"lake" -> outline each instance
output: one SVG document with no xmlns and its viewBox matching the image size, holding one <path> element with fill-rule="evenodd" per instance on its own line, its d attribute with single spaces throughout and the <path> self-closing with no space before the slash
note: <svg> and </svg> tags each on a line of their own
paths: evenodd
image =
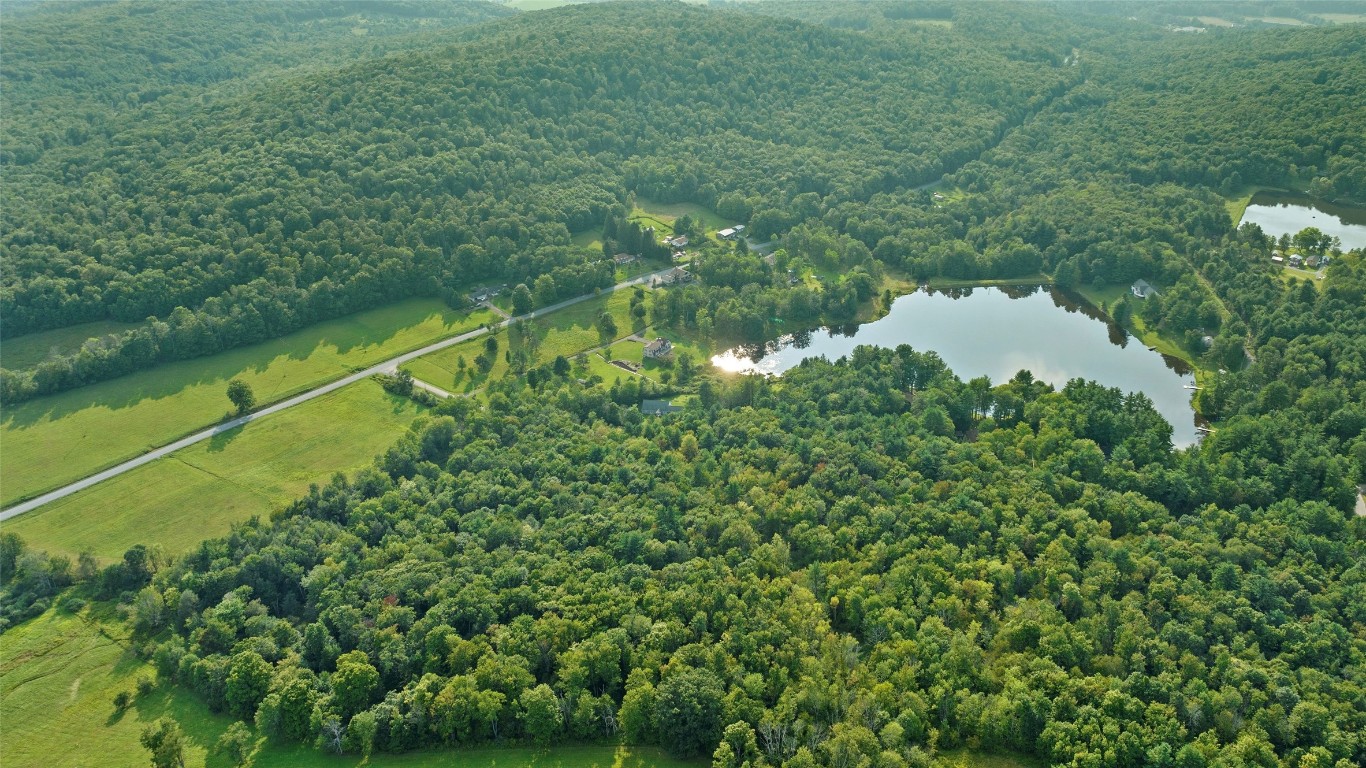
<svg viewBox="0 0 1366 768">
<path fill-rule="evenodd" d="M 844 329 L 825 329 L 788 336 L 762 349 L 735 348 L 711 359 L 720 370 L 777 375 L 814 356 L 833 360 L 850 355 L 856 346 L 865 345 L 892 348 L 905 343 L 919 351 L 935 351 L 962 380 L 987 375 L 995 385 L 1005 382 L 1022 369 L 1060 389 L 1070 379 L 1082 377 L 1129 392 L 1141 391 L 1153 401 L 1155 407 L 1173 427 L 1173 443 L 1181 448 L 1197 441 L 1195 414 L 1190 403 L 1194 378 L 1184 362 L 1150 350 L 1084 304 L 1053 288 L 1027 287 L 957 289 L 949 291 L 918 291 L 896 299 L 887 315 L 876 321 Z"/>
<path fill-rule="evenodd" d="M 1284 193 L 1258 192 L 1251 199 L 1239 224 L 1250 222 L 1258 224 L 1265 233 L 1278 238 L 1283 234 L 1293 235 L 1303 229 L 1312 226 L 1340 239 L 1344 250 L 1366 247 L 1366 209 L 1337 205 L 1303 195 Z"/>
</svg>

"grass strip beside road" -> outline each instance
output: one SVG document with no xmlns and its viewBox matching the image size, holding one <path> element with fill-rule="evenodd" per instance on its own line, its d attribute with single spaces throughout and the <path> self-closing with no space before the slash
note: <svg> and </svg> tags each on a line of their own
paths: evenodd
<svg viewBox="0 0 1366 768">
<path fill-rule="evenodd" d="M 425 409 L 410 400 L 385 393 L 376 382 L 366 380 L 222 434 L 5 522 L 5 529 L 21 536 L 31 547 L 73 557 L 87 548 L 104 561 L 116 559 L 133 544 L 159 544 L 169 555 L 187 551 L 206 538 L 226 534 L 232 525 L 255 516 L 265 516 L 306 492 L 311 483 L 325 484 L 334 473 L 357 470 L 394 442 Z"/>
<path fill-rule="evenodd" d="M 476 328 L 495 319 L 486 309 L 472 313 L 451 311 L 438 301 L 417 299 L 329 321 L 272 341 L 193 360 L 178 362 L 6 408 L 0 430 L 4 459 L 0 466 L 0 506 L 6 506 L 89 475 L 219 421 L 231 407 L 225 396 L 227 381 L 240 377 L 253 387 L 259 406 L 276 402 L 430 342 Z"/>
</svg>

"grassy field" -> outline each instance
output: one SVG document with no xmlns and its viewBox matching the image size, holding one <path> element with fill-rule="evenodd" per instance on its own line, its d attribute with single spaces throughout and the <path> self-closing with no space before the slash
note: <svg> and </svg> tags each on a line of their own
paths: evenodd
<svg viewBox="0 0 1366 768">
<path fill-rule="evenodd" d="M 360 467 L 402 435 L 423 409 L 407 399 L 387 394 L 374 381 L 363 381 L 193 446 L 7 522 L 4 529 L 18 534 L 34 548 L 73 556 L 88 548 L 103 560 L 116 559 L 133 544 L 158 544 L 169 554 L 185 551 L 205 538 L 226 534 L 232 524 L 269 513 L 307 491 L 309 483 L 326 483 L 336 471 L 348 472 Z"/>
<path fill-rule="evenodd" d="M 435 300 L 412 300 L 330 321 L 272 341 L 203 358 L 175 363 L 6 408 L 0 430 L 5 460 L 0 465 L 0 504 L 8 505 L 75 480 L 221 420 L 231 407 L 225 395 L 227 381 L 237 376 L 251 384 L 259 405 L 277 401 L 435 340 L 468 330 L 495 319 L 489 311 L 453 312 Z"/>
<path fill-rule="evenodd" d="M 0 366 L 10 370 L 22 370 L 31 368 L 49 357 L 52 353 L 67 354 L 76 352 L 86 340 L 111 334 L 117 334 L 134 327 L 138 324 L 109 321 L 98 321 L 53 330 L 24 335 L 0 343 Z"/>
<path fill-rule="evenodd" d="M 636 331 L 629 313 L 630 300 L 633 290 L 621 290 L 575 305 L 523 324 L 521 328 L 502 331 L 497 334 L 499 349 L 495 364 L 487 373 L 477 373 L 473 361 L 484 350 L 485 338 L 476 339 L 427 355 L 403 366 L 419 379 L 456 393 L 467 393 L 503 376 L 509 367 L 504 355 L 509 350 L 515 353 L 525 346 L 529 335 L 535 339 L 534 363 L 549 362 L 559 355 L 571 358 L 579 353 L 601 346 L 601 341 L 595 322 L 604 310 L 611 313 L 618 329 L 616 338 L 622 338 Z M 651 291 L 646 289 L 646 304 L 648 308 Z M 459 362 L 461 357 L 465 362 L 463 373 Z"/>
<path fill-rule="evenodd" d="M 142 729 L 159 718 L 168 716 L 178 721 L 188 736 L 187 767 L 229 768 L 225 757 L 208 755 L 214 743 L 231 722 L 231 718 L 212 714 L 191 694 L 181 689 L 158 690 L 140 698 L 119 716 L 110 702 L 118 691 L 134 691 L 138 677 L 154 677 L 152 668 L 129 653 L 126 626 L 102 606 L 96 605 L 76 616 L 53 611 L 6 633 L 0 648 L 0 750 L 5 768 L 31 768 L 51 766 L 82 768 L 121 768 L 148 764 L 148 754 L 137 741 Z M 372 756 L 367 762 L 356 756 L 330 756 L 307 747 L 264 745 L 255 758 L 255 768 L 317 767 L 322 768 L 431 768 L 454 766 L 461 768 L 705 768 L 707 761 L 678 761 L 655 749 L 612 746 L 565 746 L 549 750 L 509 747 Z"/>
<path fill-rule="evenodd" d="M 967 287 L 980 287 L 1034 285 L 1051 285 L 1053 280 L 1048 276 L 1041 273 L 1036 275 L 1018 278 L 1010 278 L 990 280 L 969 280 L 941 277 L 933 277 L 928 281 L 931 288 L 940 289 Z M 1118 286 L 1120 293 L 1128 292 L 1126 287 Z"/>
<path fill-rule="evenodd" d="M 705 207 L 692 203 L 661 203 L 640 197 L 629 218 L 640 223 L 644 226 L 653 226 L 656 231 L 656 236 L 661 238 L 673 236 L 673 224 L 679 216 L 688 215 L 702 221 L 707 231 L 711 233 L 738 223 L 722 217 Z M 571 236 L 571 242 L 575 245 L 598 251 L 602 249 L 602 227 L 597 227 Z"/>
</svg>

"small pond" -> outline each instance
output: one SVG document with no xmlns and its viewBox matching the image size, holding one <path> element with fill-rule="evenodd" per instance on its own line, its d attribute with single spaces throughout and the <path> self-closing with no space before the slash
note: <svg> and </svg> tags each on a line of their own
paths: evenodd
<svg viewBox="0 0 1366 768">
<path fill-rule="evenodd" d="M 1307 227 L 1315 227 L 1325 233 L 1339 238 L 1344 251 L 1359 248 L 1366 248 L 1366 208 L 1337 205 L 1303 195 L 1287 193 L 1258 192 L 1251 199 L 1239 224 L 1250 222 L 1258 224 L 1265 233 L 1278 238 L 1283 234 L 1293 235 Z"/>
<path fill-rule="evenodd" d="M 886 316 L 873 322 L 844 329 L 825 329 L 788 336 L 761 349 L 735 348 L 712 358 L 712 363 L 725 371 L 780 374 L 810 357 L 822 357 L 831 360 L 850 355 L 856 346 L 869 345 L 892 348 L 905 343 L 919 351 L 935 351 L 961 380 L 987 375 L 995 385 L 1005 382 L 1022 369 L 1059 388 L 1078 376 L 1129 392 L 1142 391 L 1173 427 L 1173 443 L 1180 448 L 1196 442 L 1196 419 L 1190 401 L 1194 379 L 1184 362 L 1150 350 L 1083 304 L 1052 288 L 1032 287 L 964 289 L 928 292 L 923 290 L 897 298 Z"/>
</svg>

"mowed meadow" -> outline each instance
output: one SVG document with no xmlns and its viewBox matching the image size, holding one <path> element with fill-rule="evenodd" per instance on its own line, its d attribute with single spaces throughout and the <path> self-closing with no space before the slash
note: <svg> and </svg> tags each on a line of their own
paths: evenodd
<svg viewBox="0 0 1366 768">
<path fill-rule="evenodd" d="M 115 560 L 135 544 L 155 545 L 168 555 L 186 551 L 205 539 L 226 534 L 234 523 L 269 513 L 305 493 L 311 483 L 325 484 L 333 474 L 358 469 L 396 440 L 425 409 L 409 399 L 388 394 L 375 382 L 366 380 L 219 435 L 8 521 L 4 527 L 22 537 L 31 547 L 74 557 L 87 549 L 103 561 Z"/>
<path fill-rule="evenodd" d="M 279 339 L 202 358 L 178 362 L 6 408 L 0 427 L 0 440 L 4 446 L 4 461 L 0 466 L 0 505 L 6 506 L 76 480 L 223 419 L 232 408 L 225 395 L 228 380 L 240 378 L 252 386 L 259 406 L 278 401 L 410 350 L 498 319 L 488 310 L 456 311 L 433 299 L 413 299 L 316 325 Z"/>
<path fill-rule="evenodd" d="M 552 361 L 558 356 L 571 357 L 598 347 L 604 343 L 597 326 L 598 319 L 605 312 L 611 315 L 617 331 L 608 342 L 647 331 L 647 326 L 630 315 L 631 300 L 636 288 L 617 291 L 526 321 L 496 335 L 499 347 L 492 366 L 487 372 L 480 372 L 473 361 L 485 348 L 486 338 L 479 338 L 446 348 L 406 363 L 403 367 L 419 379 L 451 392 L 471 393 L 487 382 L 501 378 L 510 369 L 506 353 L 518 354 L 529 345 L 530 362 L 534 365 Z M 648 311 L 653 291 L 642 287 Z"/>
<path fill-rule="evenodd" d="M 0 753 L 6 768 L 55 765 L 83 768 L 146 765 L 149 753 L 138 743 L 141 731 L 161 717 L 174 718 L 186 732 L 186 768 L 229 768 L 232 762 L 212 749 L 233 718 L 212 712 L 187 689 L 162 684 L 146 694 L 136 694 L 138 679 L 155 680 L 155 668 L 133 654 L 129 625 L 104 606 L 95 605 L 70 614 L 56 608 L 6 633 L 0 648 L 0 688 L 4 725 L 0 730 Z M 367 759 L 357 755 L 329 755 L 309 746 L 268 744 L 261 740 L 253 764 L 257 768 L 438 768 L 703 768 L 708 762 L 677 760 L 656 749 L 609 745 L 561 746 L 551 750 L 528 747 L 486 748 L 444 752 L 417 752 L 399 755 L 377 754 Z M 120 691 L 135 694 L 131 706 L 119 713 L 111 702 Z"/>
</svg>

